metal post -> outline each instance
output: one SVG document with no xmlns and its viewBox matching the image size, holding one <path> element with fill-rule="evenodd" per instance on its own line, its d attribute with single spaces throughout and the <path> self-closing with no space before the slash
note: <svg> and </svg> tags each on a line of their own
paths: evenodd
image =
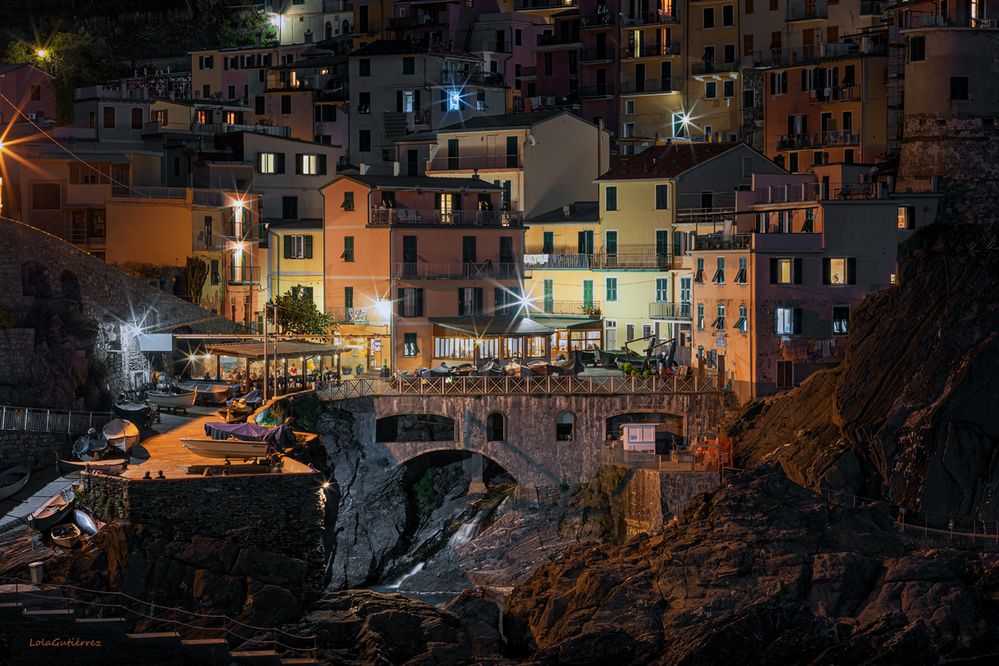
<svg viewBox="0 0 999 666">
<path fill-rule="evenodd" d="M 45 432 L 49 432 L 50 430 L 50 411 L 52 410 L 46 410 L 46 423 Z"/>
</svg>

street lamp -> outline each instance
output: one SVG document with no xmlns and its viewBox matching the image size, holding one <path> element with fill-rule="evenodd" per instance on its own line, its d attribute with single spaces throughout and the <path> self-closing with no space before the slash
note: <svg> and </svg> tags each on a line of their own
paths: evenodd
<svg viewBox="0 0 999 666">
<path fill-rule="evenodd" d="M 36 50 L 36 54 L 38 58 L 43 60 L 47 57 L 48 53 L 46 49 L 42 48 L 40 48 Z"/>
</svg>

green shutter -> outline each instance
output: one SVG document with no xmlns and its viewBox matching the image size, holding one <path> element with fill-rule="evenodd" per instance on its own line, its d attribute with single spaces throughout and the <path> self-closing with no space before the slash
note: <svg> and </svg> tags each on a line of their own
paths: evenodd
<svg viewBox="0 0 999 666">
<path fill-rule="evenodd" d="M 287 259 L 291 258 L 292 252 L 292 237 L 286 234 L 283 238 L 283 258 Z"/>
<path fill-rule="evenodd" d="M 304 236 L 304 256 L 307 260 L 313 257 L 313 236 L 310 234 Z"/>
</svg>

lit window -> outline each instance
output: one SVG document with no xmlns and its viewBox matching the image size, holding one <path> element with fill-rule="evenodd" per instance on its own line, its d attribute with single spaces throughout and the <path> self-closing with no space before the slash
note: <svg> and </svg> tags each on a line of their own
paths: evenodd
<svg viewBox="0 0 999 666">
<path fill-rule="evenodd" d="M 699 303 L 697 306 L 697 329 L 702 332 L 704 329 L 705 309 L 703 304 Z"/>
<path fill-rule="evenodd" d="M 829 273 L 828 284 L 837 285 L 846 284 L 847 280 L 847 261 L 843 258 L 831 258 L 829 261 Z"/>
<path fill-rule="evenodd" d="M 302 175 L 318 175 L 318 155 L 305 154 L 300 156 L 301 160 L 300 168 Z"/>
<path fill-rule="evenodd" d="M 447 112 L 458 111 L 461 109 L 461 93 L 457 90 L 452 90 L 447 93 Z"/>
<path fill-rule="evenodd" d="M 788 308 L 777 308 L 775 311 L 775 330 L 778 335 L 794 335 L 800 333 L 800 323 L 801 319 L 800 310 L 796 308 Z"/>
<path fill-rule="evenodd" d="M 276 174 L 276 167 L 277 159 L 275 153 L 260 153 L 259 158 L 259 172 L 263 174 Z"/>
<path fill-rule="evenodd" d="M 402 93 L 402 111 L 408 113 L 414 112 L 415 100 L 415 94 L 413 90 L 404 90 Z"/>
<path fill-rule="evenodd" d="M 794 283 L 794 260 L 790 258 L 773 258 L 771 261 L 771 284 L 789 285 Z"/>
<path fill-rule="evenodd" d="M 739 306 L 739 317 L 734 326 L 734 328 L 744 334 L 748 333 L 748 308 L 744 305 Z"/>
<path fill-rule="evenodd" d="M 846 335 L 848 332 L 849 318 L 849 306 L 834 306 L 832 309 L 832 319 L 833 335 Z"/>
<path fill-rule="evenodd" d="M 897 223 L 898 229 L 905 230 L 909 230 L 914 228 L 914 207 L 908 206 L 898 206 L 898 212 Z"/>
</svg>

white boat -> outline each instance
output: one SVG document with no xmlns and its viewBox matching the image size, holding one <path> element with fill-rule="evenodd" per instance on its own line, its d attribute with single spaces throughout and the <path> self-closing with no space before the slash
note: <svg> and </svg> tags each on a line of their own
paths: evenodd
<svg viewBox="0 0 999 666">
<path fill-rule="evenodd" d="M 76 525 L 71 523 L 54 526 L 49 533 L 52 539 L 55 544 L 64 548 L 70 548 L 78 541 L 81 534 L 80 528 Z"/>
<path fill-rule="evenodd" d="M 0 473 L 0 499 L 4 499 L 15 494 L 24 488 L 27 484 L 30 478 L 30 468 L 26 465 L 20 465 L 15 467 L 8 469 Z"/>
<path fill-rule="evenodd" d="M 198 393 L 197 387 L 193 391 L 180 393 L 174 393 L 154 391 L 147 391 L 147 397 L 149 402 L 160 407 L 171 409 L 186 409 L 194 406 Z"/>
<path fill-rule="evenodd" d="M 246 460 L 265 456 L 270 448 L 270 443 L 263 441 L 246 441 L 234 439 L 188 438 L 181 438 L 182 445 L 195 454 L 207 458 L 238 459 Z"/>
<path fill-rule="evenodd" d="M 74 522 L 80 529 L 82 534 L 89 536 L 96 534 L 104 525 L 104 523 L 94 518 L 86 511 L 77 508 L 74 512 Z"/>
<path fill-rule="evenodd" d="M 198 396 L 204 403 L 220 405 L 226 403 L 232 391 L 232 386 L 225 384 L 183 384 L 178 384 L 182 390 L 193 390 L 198 392 Z"/>
<path fill-rule="evenodd" d="M 109 444 L 113 447 L 127 453 L 139 440 L 140 435 L 138 427 L 130 421 L 124 419 L 116 418 L 105 424 L 102 431 Z"/>
</svg>

